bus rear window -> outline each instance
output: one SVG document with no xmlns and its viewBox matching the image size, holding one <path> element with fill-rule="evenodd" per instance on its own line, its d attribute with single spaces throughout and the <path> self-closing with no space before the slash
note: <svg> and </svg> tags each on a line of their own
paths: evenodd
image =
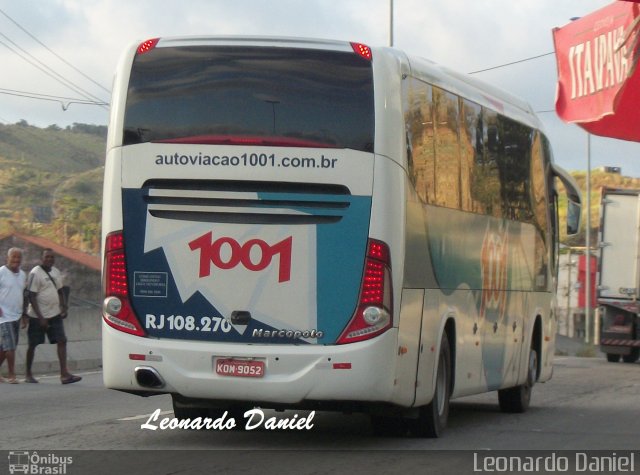
<svg viewBox="0 0 640 475">
<path fill-rule="evenodd" d="M 128 145 L 148 142 L 242 144 L 344 148 L 373 152 L 374 110 L 372 70 L 371 62 L 353 53 L 287 48 L 194 46 L 158 48 L 136 57 L 133 64 L 127 96 L 123 144 Z"/>
</svg>

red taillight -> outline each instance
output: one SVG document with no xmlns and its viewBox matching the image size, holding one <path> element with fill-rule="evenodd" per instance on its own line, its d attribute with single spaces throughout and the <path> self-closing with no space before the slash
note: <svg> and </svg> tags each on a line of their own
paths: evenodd
<svg viewBox="0 0 640 475">
<path fill-rule="evenodd" d="M 104 279 L 104 290 L 103 317 L 107 324 L 118 330 L 138 336 L 147 336 L 142 328 L 131 307 L 129 297 L 123 235 L 120 231 L 109 234 L 106 239 L 105 248 Z"/>
<path fill-rule="evenodd" d="M 150 39 L 145 41 L 139 45 L 137 49 L 137 53 L 140 55 L 144 54 L 150 51 L 155 48 L 155 47 L 159 41 L 159 38 L 153 38 L 155 39 Z"/>
<path fill-rule="evenodd" d="M 337 344 L 351 343 L 372 338 L 391 328 L 393 321 L 392 314 L 393 310 L 392 293 L 391 264 L 389 249 L 385 243 L 371 239 L 368 242 L 367 253 L 359 300 L 356 312 L 344 331 L 338 339 Z"/>
<path fill-rule="evenodd" d="M 126 272 L 126 268 L 124 252 L 124 245 L 122 233 L 116 233 L 107 236 L 105 250 L 105 273 L 106 279 L 105 296 L 119 296 L 128 297 L 128 286 Z"/>
<path fill-rule="evenodd" d="M 372 51 L 370 47 L 364 44 L 358 43 L 351 43 L 351 45 L 355 53 L 359 55 L 363 58 L 368 60 L 372 60 Z"/>
</svg>

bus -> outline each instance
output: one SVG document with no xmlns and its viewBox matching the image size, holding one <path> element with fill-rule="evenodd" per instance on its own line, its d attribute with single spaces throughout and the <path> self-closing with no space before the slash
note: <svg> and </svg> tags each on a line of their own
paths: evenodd
<svg viewBox="0 0 640 475">
<path fill-rule="evenodd" d="M 369 413 L 375 433 L 411 433 L 417 436 L 440 437 L 447 421 L 450 399 L 495 390 L 502 410 L 519 413 L 528 407 L 533 384 L 551 379 L 557 318 L 554 307 L 559 231 L 555 177 L 560 177 L 569 198 L 568 233 L 576 233 L 581 196 L 573 179 L 552 161 L 550 145 L 534 112 L 526 103 L 490 86 L 398 50 L 339 41 L 260 37 L 183 37 L 152 39 L 131 47 L 121 58 L 114 81 L 105 170 L 103 218 L 103 362 L 105 386 L 138 395 L 171 394 L 176 420 L 229 415 L 239 418 L 249 409 L 359 411 Z"/>
</svg>

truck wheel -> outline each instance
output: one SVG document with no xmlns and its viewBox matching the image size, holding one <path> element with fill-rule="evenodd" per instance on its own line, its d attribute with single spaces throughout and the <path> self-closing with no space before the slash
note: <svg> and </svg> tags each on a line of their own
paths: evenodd
<svg viewBox="0 0 640 475">
<path fill-rule="evenodd" d="M 531 347 L 529 355 L 528 373 L 526 381 L 521 385 L 511 388 L 503 389 L 498 391 L 499 404 L 502 411 L 508 413 L 522 413 L 526 411 L 530 404 L 532 389 L 537 379 L 537 373 L 538 355 L 535 349 Z"/>
<path fill-rule="evenodd" d="M 608 353 L 606 354 L 607 360 L 608 362 L 615 363 L 619 361 L 620 359 L 620 355 L 618 354 L 614 354 Z"/>
<path fill-rule="evenodd" d="M 640 349 L 634 347 L 629 355 L 624 355 L 622 358 L 625 363 L 633 363 L 637 361 L 640 357 Z"/>
<path fill-rule="evenodd" d="M 412 432 L 415 436 L 420 437 L 436 438 L 441 436 L 446 426 L 449 413 L 449 402 L 451 391 L 452 372 L 451 365 L 451 352 L 446 332 L 442 337 L 439 356 L 437 366 L 436 384 L 433 398 L 430 404 L 420 407 L 418 418 L 411 421 L 411 426 Z"/>
</svg>

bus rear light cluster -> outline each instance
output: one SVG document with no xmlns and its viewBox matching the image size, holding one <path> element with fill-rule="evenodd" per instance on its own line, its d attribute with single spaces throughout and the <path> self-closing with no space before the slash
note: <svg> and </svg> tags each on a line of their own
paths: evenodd
<svg viewBox="0 0 640 475">
<path fill-rule="evenodd" d="M 366 340 L 381 334 L 390 328 L 393 322 L 392 313 L 393 306 L 392 295 L 391 263 L 389 249 L 385 242 L 369 239 L 367 249 L 367 256 L 365 260 L 365 267 L 357 309 L 347 327 L 338 339 L 337 344 L 343 344 Z"/>
<path fill-rule="evenodd" d="M 368 60 L 372 60 L 372 51 L 370 47 L 364 44 L 358 43 L 351 43 L 352 48 L 356 54 L 360 55 L 363 58 Z"/>
<path fill-rule="evenodd" d="M 124 249 L 124 241 L 122 232 L 118 231 L 108 235 L 105 242 L 104 285 L 103 318 L 107 324 L 118 330 L 138 336 L 147 336 L 142 328 L 132 309 L 129 299 L 126 265 Z"/>
<path fill-rule="evenodd" d="M 159 38 L 153 38 L 155 39 L 150 39 L 145 41 L 139 45 L 137 49 L 137 53 L 140 55 L 144 54 L 154 49 L 158 42 L 159 42 Z"/>
</svg>

